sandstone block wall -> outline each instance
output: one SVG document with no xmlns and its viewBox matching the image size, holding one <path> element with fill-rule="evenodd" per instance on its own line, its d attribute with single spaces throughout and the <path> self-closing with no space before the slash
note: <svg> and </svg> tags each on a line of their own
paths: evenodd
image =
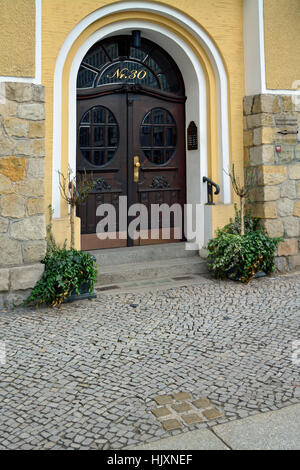
<svg viewBox="0 0 300 470">
<path fill-rule="evenodd" d="M 251 172 L 255 182 L 255 186 L 250 195 L 250 206 L 253 216 L 261 218 L 262 222 L 270 236 L 283 237 L 284 241 L 280 243 L 276 260 L 278 269 L 284 271 L 295 268 L 300 262 L 299 250 L 300 234 L 300 104 L 299 99 L 284 95 L 277 95 L 266 94 L 262 95 L 248 96 L 244 98 L 244 160 L 246 173 Z"/>
<path fill-rule="evenodd" d="M 44 196 L 45 118 L 45 106 L 44 87 L 27 83 L 0 83 L 0 90 L 0 307 L 18 305 L 28 294 L 28 289 L 32 288 L 43 272 L 44 267 L 39 261 L 44 257 L 46 249 L 45 233 Z"/>
</svg>

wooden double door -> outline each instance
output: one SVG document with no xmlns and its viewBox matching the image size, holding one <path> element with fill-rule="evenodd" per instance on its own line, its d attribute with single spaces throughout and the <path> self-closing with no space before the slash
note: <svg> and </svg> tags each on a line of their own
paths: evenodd
<svg viewBox="0 0 300 470">
<path fill-rule="evenodd" d="M 170 99 L 145 92 L 134 84 L 116 87 L 114 92 L 104 92 L 91 96 L 87 94 L 78 96 L 77 116 L 78 128 L 77 163 L 77 172 L 91 174 L 95 184 L 84 203 L 78 209 L 77 214 L 81 219 L 81 243 L 84 250 L 169 242 L 178 240 L 179 229 L 175 226 L 183 223 L 172 212 L 168 222 L 164 220 L 160 211 L 158 223 L 156 218 L 151 217 L 151 208 L 154 204 L 158 205 L 165 204 L 169 207 L 176 203 L 182 207 L 182 216 L 185 199 L 185 120 L 183 100 Z M 134 238 L 128 229 L 137 216 L 141 216 L 142 224 L 137 224 Z M 106 203 L 114 207 L 116 216 L 115 220 L 107 218 L 108 214 Z M 136 211 L 136 204 L 143 204 L 148 212 L 148 224 L 145 220 L 145 212 Z M 162 228 L 169 228 L 169 237 L 167 232 Z M 105 225 L 105 216 L 110 223 Z M 104 233 L 99 237 L 96 231 Z"/>
</svg>

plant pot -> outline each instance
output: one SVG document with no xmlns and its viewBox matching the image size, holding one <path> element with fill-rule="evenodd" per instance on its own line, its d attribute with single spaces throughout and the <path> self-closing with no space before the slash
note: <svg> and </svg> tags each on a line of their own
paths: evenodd
<svg viewBox="0 0 300 470">
<path fill-rule="evenodd" d="M 90 285 L 90 281 L 84 281 L 79 288 L 80 294 L 79 296 L 74 288 L 70 295 L 65 299 L 64 299 L 63 303 L 67 303 L 80 300 L 96 298 L 97 296 L 93 289 L 93 293 L 89 292 Z"/>
<path fill-rule="evenodd" d="M 226 275 L 227 278 L 233 281 L 240 281 L 241 277 L 237 274 L 233 277 L 230 277 L 230 274 L 233 274 L 236 270 L 236 269 L 234 266 L 232 267 L 231 268 L 227 270 Z"/>
<path fill-rule="evenodd" d="M 234 277 L 229 277 L 229 274 L 233 273 L 235 270 L 235 268 L 233 266 L 227 273 L 227 278 L 233 281 L 240 281 L 241 277 L 237 275 Z M 260 271 L 255 274 L 254 279 L 257 278 L 265 277 L 266 275 L 267 274 L 263 271 Z"/>
<path fill-rule="evenodd" d="M 266 275 L 267 274 L 263 271 L 261 271 L 257 273 L 256 274 L 254 277 L 255 278 L 265 277 Z"/>
</svg>

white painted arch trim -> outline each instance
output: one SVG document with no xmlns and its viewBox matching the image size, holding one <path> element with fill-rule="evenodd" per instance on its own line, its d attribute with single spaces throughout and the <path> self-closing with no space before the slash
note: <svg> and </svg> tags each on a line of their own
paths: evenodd
<svg viewBox="0 0 300 470">
<path fill-rule="evenodd" d="M 228 91 L 228 81 L 224 65 L 221 57 L 216 47 L 213 42 L 204 30 L 196 23 L 188 17 L 180 12 L 164 5 L 152 2 L 136 1 L 124 1 L 101 8 L 93 12 L 78 23 L 73 29 L 66 39 L 59 53 L 55 68 L 54 85 L 53 134 L 53 163 L 52 186 L 52 204 L 54 211 L 54 217 L 60 217 L 60 196 L 58 186 L 58 175 L 57 170 L 61 170 L 61 130 L 62 108 L 62 84 L 63 68 L 69 52 L 73 44 L 81 33 L 90 25 L 99 19 L 118 12 L 127 11 L 137 11 L 152 12 L 172 19 L 189 31 L 202 46 L 205 50 L 210 60 L 214 70 L 217 85 L 218 105 L 218 130 L 219 152 L 218 158 L 219 164 L 219 183 L 222 191 L 221 198 L 222 202 L 226 203 L 230 203 L 230 181 L 228 175 L 222 170 L 229 168 L 230 161 L 229 154 Z M 74 70 L 79 65 L 75 64 Z"/>
</svg>

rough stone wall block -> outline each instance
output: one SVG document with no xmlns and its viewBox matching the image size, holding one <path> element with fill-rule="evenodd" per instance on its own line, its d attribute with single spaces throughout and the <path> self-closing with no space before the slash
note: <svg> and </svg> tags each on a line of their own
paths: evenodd
<svg viewBox="0 0 300 470">
<path fill-rule="evenodd" d="M 244 112 L 244 157 L 245 173 L 251 172 L 255 177 L 256 185 L 250 194 L 248 204 L 253 215 L 261 219 L 263 225 L 270 236 L 284 238 L 284 242 L 280 243 L 276 260 L 276 264 L 279 271 L 285 271 L 300 264 L 299 247 L 300 243 L 300 110 L 290 96 L 261 94 L 263 95 L 248 96 L 244 98 L 243 108 Z M 281 151 L 276 153 L 276 146 L 280 146 Z"/>
<path fill-rule="evenodd" d="M 9 305 L 22 302 L 37 280 L 41 277 L 44 267 L 40 262 L 46 251 L 45 231 L 44 188 L 45 166 L 44 162 L 45 152 L 45 94 L 44 87 L 28 83 L 10 83 L 3 84 L 5 92 L 0 105 L 0 254 L 0 305 Z"/>
<path fill-rule="evenodd" d="M 20 290 L 24 290 L 28 289 L 33 288 L 36 283 L 41 277 L 43 273 L 44 269 L 44 265 L 40 263 L 38 264 L 11 268 L 10 272 L 11 278 L 11 290 L 15 291 Z"/>
<path fill-rule="evenodd" d="M 9 269 L 0 269 L 0 292 L 5 291 L 5 292 L 9 290 Z"/>
</svg>

